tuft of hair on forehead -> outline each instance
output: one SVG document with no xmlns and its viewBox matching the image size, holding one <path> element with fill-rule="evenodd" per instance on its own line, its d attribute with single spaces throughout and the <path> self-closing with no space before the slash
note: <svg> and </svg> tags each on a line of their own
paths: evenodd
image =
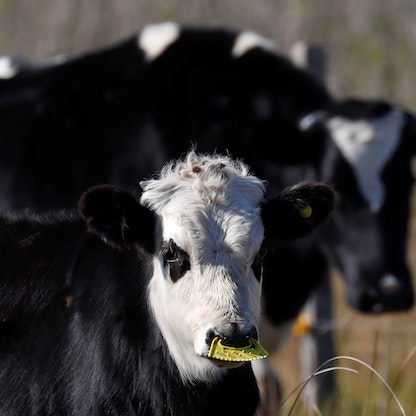
<svg viewBox="0 0 416 416">
<path fill-rule="evenodd" d="M 252 205 L 257 205 L 263 199 L 265 188 L 265 182 L 251 174 L 250 169 L 242 160 L 233 159 L 227 155 L 214 153 L 210 154 L 197 153 L 192 149 L 182 159 L 174 160 L 166 164 L 161 170 L 158 178 L 140 182 L 143 192 L 141 199 L 141 203 L 157 211 L 171 200 L 175 194 L 181 190 L 189 193 L 190 191 L 201 201 L 208 203 L 224 203 L 231 190 L 231 194 L 241 193 L 243 199 L 249 200 Z M 188 193 L 189 198 L 193 197 Z"/>
</svg>

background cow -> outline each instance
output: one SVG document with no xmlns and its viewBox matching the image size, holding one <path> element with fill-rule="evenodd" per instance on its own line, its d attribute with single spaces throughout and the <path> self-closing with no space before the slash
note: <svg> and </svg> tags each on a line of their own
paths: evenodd
<svg viewBox="0 0 416 416">
<path fill-rule="evenodd" d="M 303 371 L 305 377 L 309 376 L 324 362 L 336 355 L 331 332 L 319 330 L 319 322 L 329 323 L 331 319 L 331 302 L 329 290 L 329 277 L 333 269 L 338 270 L 347 282 L 346 293 L 349 303 L 354 309 L 367 313 L 377 313 L 407 309 L 412 306 L 414 295 L 407 260 L 406 248 L 410 201 L 413 182 L 412 159 L 415 154 L 416 120 L 412 114 L 382 100 L 346 99 L 335 103 L 328 109 L 307 116 L 301 123 L 306 130 L 322 123 L 328 127 L 331 135 L 323 154 L 320 178 L 335 185 L 338 200 L 337 209 L 331 221 L 316 238 L 305 239 L 280 251 L 282 255 L 280 264 L 287 262 L 286 268 L 306 276 L 305 280 L 312 274 L 323 276 L 320 286 L 314 289 L 314 295 L 305 308 L 312 326 L 317 325 L 316 330 L 308 335 L 305 343 L 310 359 Z M 270 330 L 270 324 L 280 325 L 288 320 L 284 319 L 287 308 L 282 307 L 284 300 L 279 301 L 278 285 L 271 279 L 265 279 L 264 309 L 268 319 L 267 328 Z M 333 399 L 336 373 L 330 372 L 308 383 L 307 390 L 310 399 L 316 400 L 316 390 L 320 387 L 321 399 Z M 280 333 L 269 332 L 264 344 L 271 351 L 281 345 Z M 293 282 L 292 291 L 297 292 L 297 282 Z M 301 348 L 301 354 L 306 355 L 306 348 Z M 311 348 L 311 338 L 317 343 Z M 256 366 L 263 367 L 265 363 L 256 363 Z M 266 295 L 274 292 L 274 297 Z M 265 268 L 267 274 L 267 257 Z M 263 368 L 257 371 L 268 371 Z"/>
<path fill-rule="evenodd" d="M 245 360 L 227 355 L 222 357 L 210 353 L 214 341 L 221 342 L 230 350 L 239 350 L 258 339 L 257 327 L 260 313 L 261 269 L 260 249 L 264 236 L 263 219 L 266 234 L 283 238 L 300 237 L 325 220 L 333 208 L 334 196 L 330 188 L 320 184 L 304 183 L 286 190 L 277 198 L 265 202 L 263 181 L 251 175 L 246 165 L 219 155 L 199 155 L 191 152 L 182 160 L 171 163 L 162 170 L 159 178 L 140 182 L 143 190 L 139 203 L 131 194 L 108 185 L 95 186 L 83 194 L 79 203 L 80 216 L 72 210 L 40 215 L 10 215 L 0 217 L 0 245 L 3 255 L 0 264 L 0 413 L 10 415 L 210 415 L 220 410 L 228 414 L 254 415 L 258 399 L 258 389 L 250 366 Z M 256 350 L 248 348 L 248 353 L 255 357 Z M 311 215 L 304 215 L 305 207 Z"/>
<path fill-rule="evenodd" d="M 381 175 L 374 183 L 384 191 L 375 198 L 378 209 L 365 194 L 353 161 L 340 140 L 334 138 L 340 124 L 335 115 L 342 107 L 318 81 L 277 52 L 270 41 L 250 32 L 237 33 L 221 29 L 199 29 L 168 23 L 146 27 L 136 36 L 109 48 L 36 66 L 4 57 L 3 78 L 0 82 L 0 138 L 1 202 L 3 210 L 30 207 L 39 211 L 70 206 L 85 187 L 102 181 L 135 190 L 137 178 L 151 174 L 167 160 L 183 153 L 192 140 L 200 151 L 221 150 L 247 161 L 255 172 L 268 181 L 270 195 L 275 195 L 285 187 L 304 179 L 321 180 L 335 185 L 340 204 L 331 222 L 310 238 L 289 245 L 267 238 L 268 254 L 265 260 L 265 295 L 264 306 L 267 318 L 275 325 L 285 325 L 293 320 L 319 283 L 328 278 L 330 265 L 339 267 L 347 284 L 348 300 L 353 307 L 364 312 L 376 313 L 410 308 L 413 303 L 413 293 L 408 269 L 404 257 L 407 206 L 411 183 L 410 166 L 413 147 L 408 145 L 413 117 L 401 109 L 395 109 L 390 120 L 395 120 L 399 139 L 370 177 Z M 277 282 L 273 277 L 276 263 L 284 274 L 297 277 Z M 364 242 L 371 247 L 367 257 L 361 255 Z M 402 216 L 396 216 L 396 204 L 400 199 Z M 371 122 L 370 113 L 364 112 L 364 119 Z M 400 223 L 397 229 L 391 230 L 397 219 Z"/>
</svg>

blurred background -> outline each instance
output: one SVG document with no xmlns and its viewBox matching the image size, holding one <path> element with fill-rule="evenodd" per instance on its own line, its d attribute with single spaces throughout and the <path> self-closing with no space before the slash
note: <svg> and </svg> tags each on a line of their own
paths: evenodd
<svg viewBox="0 0 416 416">
<path fill-rule="evenodd" d="M 63 54 L 77 54 L 116 43 L 134 34 L 145 25 L 166 20 L 195 25 L 222 26 L 237 30 L 252 30 L 273 40 L 283 54 L 288 54 L 294 43 L 300 40 L 323 47 L 327 57 L 326 82 L 334 97 L 382 98 L 416 113 L 416 2 L 412 0 L 345 0 L 341 2 L 322 0 L 90 0 L 0 0 L 0 54 L 16 56 L 35 61 L 41 61 Z M 416 367 L 416 311 L 376 317 L 363 316 L 345 306 L 342 282 L 334 275 L 334 286 L 337 294 L 335 318 L 332 328 L 336 337 L 338 354 L 354 357 L 370 365 L 381 374 L 393 390 L 409 416 L 416 414 L 416 398 L 414 392 L 414 371 Z M 359 374 L 337 369 L 343 394 L 337 415 L 403 415 L 384 383 L 363 365 L 345 360 L 333 364 L 354 368 Z M 283 414 L 289 414 L 295 396 L 289 393 L 301 383 L 298 360 L 298 338 L 294 337 L 282 352 L 273 357 L 273 363 L 280 373 L 284 389 L 283 396 L 289 398 Z M 416 218 L 413 214 L 410 226 L 410 239 L 409 258 L 416 277 L 415 243 L 416 239 Z M 316 411 L 311 414 L 296 403 L 292 415 L 321 414 Z"/>
<path fill-rule="evenodd" d="M 416 66 L 416 3 L 412 0 L 367 0 L 363 1 L 349 0 L 340 1 L 320 0 L 148 0 L 18 0 L 0 0 L 0 54 L 18 55 L 35 60 L 43 60 L 59 54 L 77 53 L 114 43 L 137 32 L 145 24 L 169 20 L 196 25 L 224 26 L 234 29 L 254 30 L 273 40 L 282 52 L 286 53 L 296 41 L 302 40 L 323 46 L 328 54 L 327 82 L 334 96 L 383 97 L 412 110 L 416 110 L 414 80 L 414 70 Z"/>
</svg>

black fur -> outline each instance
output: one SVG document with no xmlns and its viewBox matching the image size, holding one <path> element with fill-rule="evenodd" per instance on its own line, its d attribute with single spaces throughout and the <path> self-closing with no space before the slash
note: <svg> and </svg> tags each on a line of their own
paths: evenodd
<svg viewBox="0 0 416 416">
<path fill-rule="evenodd" d="M 200 382 L 193 385 L 183 383 L 150 311 L 147 300 L 147 285 L 152 272 L 151 255 L 141 249 L 139 254 L 121 234 L 114 233 L 109 246 L 99 236 L 88 233 L 84 221 L 75 212 L 62 212 L 43 216 L 21 215 L 0 218 L 0 249 L 3 254 L 0 269 L 0 412 L 4 416 L 135 415 L 179 415 L 206 416 L 221 412 L 227 414 L 254 415 L 258 397 L 257 387 L 249 364 L 228 372 L 221 382 L 211 385 Z M 104 192 L 123 195 L 123 202 L 114 205 L 124 216 L 125 208 L 135 200 L 118 190 L 104 188 Z M 149 224 L 149 218 L 139 210 L 130 210 L 126 217 Z M 107 216 L 111 229 L 120 228 L 119 214 Z M 96 188 L 95 205 L 102 199 L 103 188 Z M 81 207 L 88 209 L 84 194 Z"/>
</svg>

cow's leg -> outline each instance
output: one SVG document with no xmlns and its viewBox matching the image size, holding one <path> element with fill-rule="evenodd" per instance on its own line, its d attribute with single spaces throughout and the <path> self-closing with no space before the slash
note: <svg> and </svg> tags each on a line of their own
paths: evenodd
<svg viewBox="0 0 416 416">
<path fill-rule="evenodd" d="M 279 414 L 279 410 L 282 402 L 282 388 L 280 379 L 277 373 L 272 366 L 269 360 L 259 360 L 252 363 L 260 394 L 260 404 L 256 416 L 275 416 Z"/>
</svg>

